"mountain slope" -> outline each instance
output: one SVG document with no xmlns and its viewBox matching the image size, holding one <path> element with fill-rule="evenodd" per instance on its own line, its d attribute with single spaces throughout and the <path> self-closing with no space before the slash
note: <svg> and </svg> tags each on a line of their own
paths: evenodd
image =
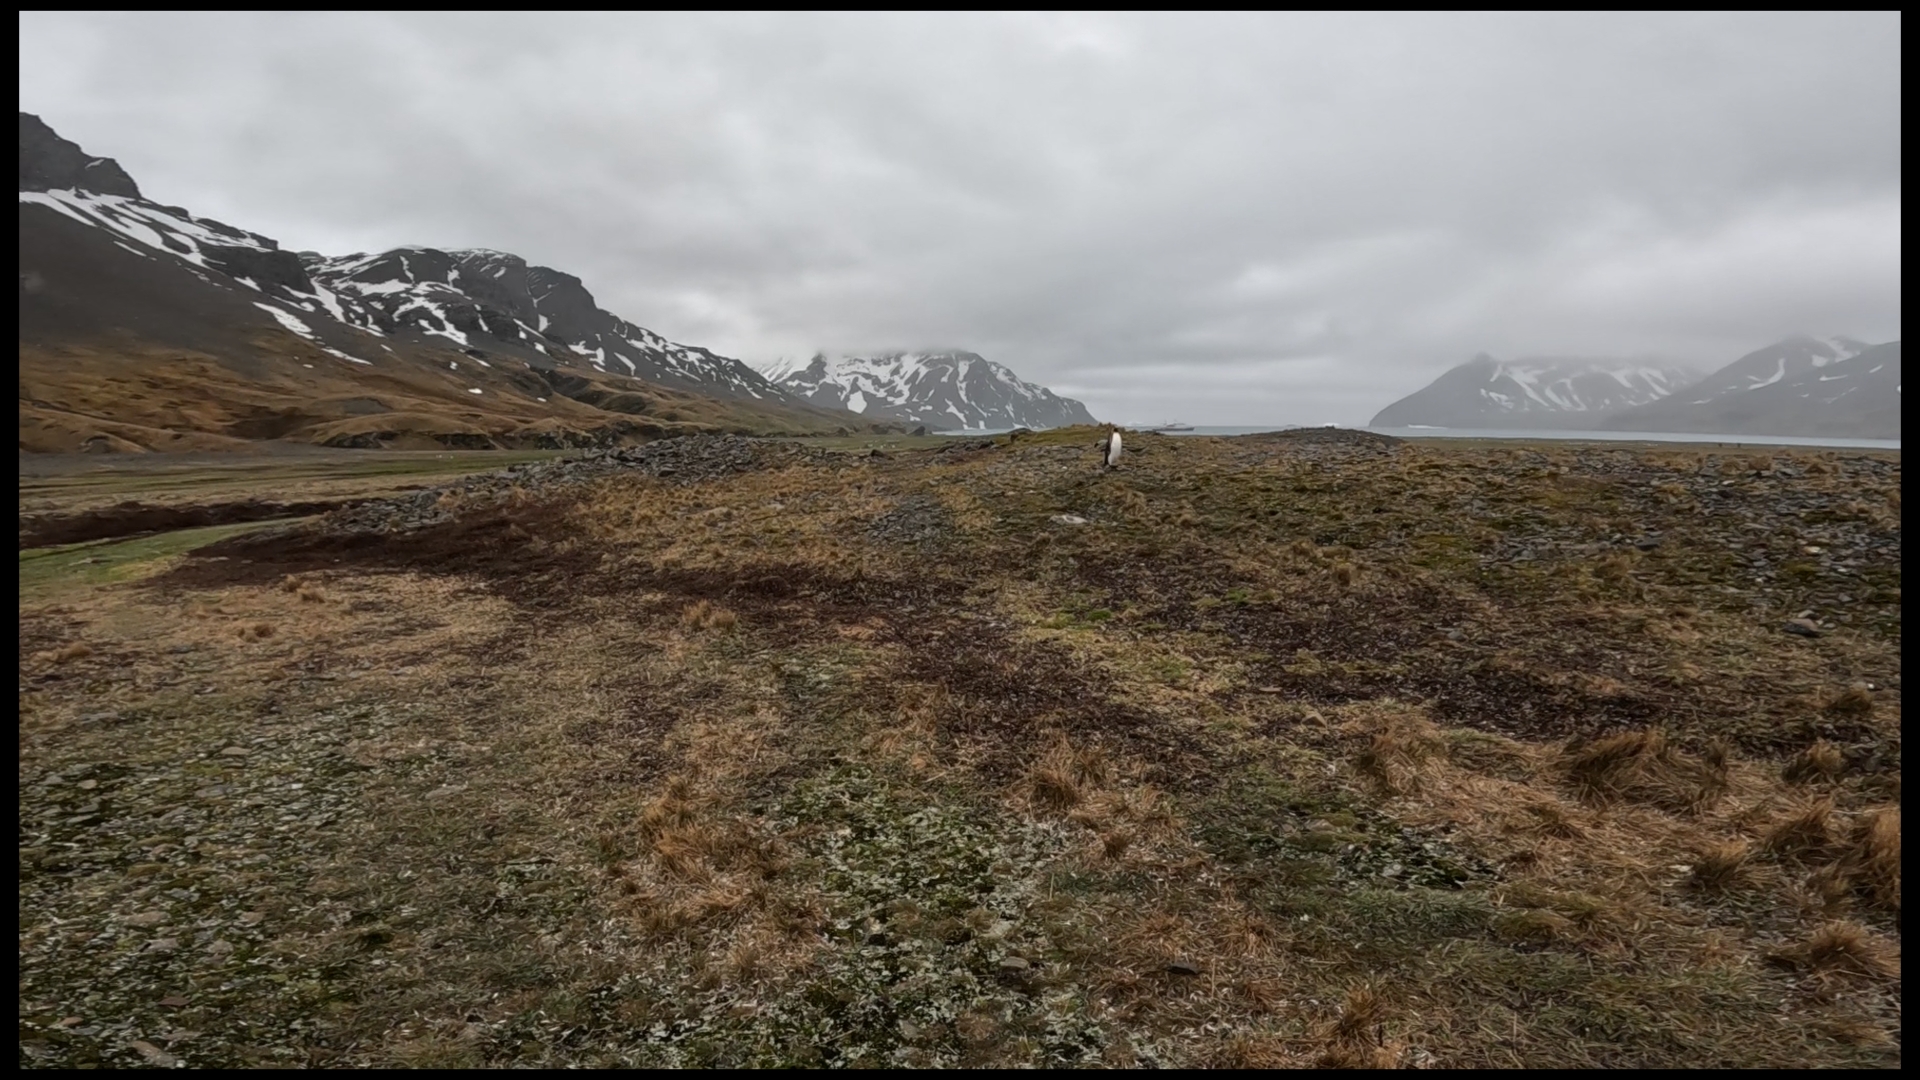
<svg viewBox="0 0 1920 1080">
<path fill-rule="evenodd" d="M 1609 429 L 1844 438 L 1900 438 L 1900 342 L 1869 346 L 1844 338 L 1824 340 L 1797 336 L 1750 353 L 1674 397 L 1616 415 L 1606 422 Z"/>
<path fill-rule="evenodd" d="M 768 373 L 783 389 L 816 406 L 849 410 L 858 415 L 943 429 L 1028 427 L 1038 429 L 1096 422 L 1081 402 L 1058 396 L 1048 389 L 1022 380 L 1009 369 L 970 352 L 952 351 L 933 353 L 898 352 L 869 357 L 842 356 L 833 360 L 819 353 L 804 364 L 776 367 Z"/>
<path fill-rule="evenodd" d="M 1690 370 L 1665 360 L 1639 359 L 1530 358 L 1506 363 L 1483 353 L 1447 371 L 1428 386 L 1389 405 L 1371 420 L 1372 427 L 1522 428 L 1567 429 L 1593 428 L 1606 414 L 1666 398 L 1696 377 Z"/>
<path fill-rule="evenodd" d="M 579 278 L 548 267 L 531 265 L 516 255 L 482 249 L 452 251 L 411 246 L 374 255 L 359 254 L 333 259 L 308 254 L 302 260 L 313 281 L 346 305 L 350 318 L 391 332 L 402 327 L 444 338 L 462 348 L 513 346 L 531 349 L 546 357 L 577 358 L 599 370 L 719 396 L 783 403 L 792 399 L 747 365 L 700 348 L 680 345 L 600 309 Z"/>
<path fill-rule="evenodd" d="M 579 445 L 623 441 L 685 431 L 828 432 L 871 426 L 871 421 L 802 403 L 738 361 L 672 342 L 603 311 L 577 278 L 497 252 L 415 249 L 335 259 L 283 250 L 273 239 L 149 200 L 116 162 L 87 154 L 32 115 L 21 113 L 20 226 L 21 448 L 224 448 L 248 439 L 279 438 L 347 445 Z"/>
</svg>

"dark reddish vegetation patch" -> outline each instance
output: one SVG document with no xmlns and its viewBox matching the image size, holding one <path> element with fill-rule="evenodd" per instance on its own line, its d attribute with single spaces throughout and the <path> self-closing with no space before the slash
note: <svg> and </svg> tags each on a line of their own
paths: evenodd
<svg viewBox="0 0 1920 1080">
<path fill-rule="evenodd" d="M 129 500 L 108 508 L 71 514 L 49 515 L 21 519 L 19 547 L 25 549 L 131 536 L 146 533 L 309 516 L 360 504 L 369 500 L 361 499 L 284 503 L 255 499 L 234 502 L 180 506 L 150 505 Z"/>
<path fill-rule="evenodd" d="M 1296 592 L 1275 603 L 1196 604 L 1245 584 L 1215 559 L 1187 558 L 1088 562 L 1081 579 L 1102 589 L 1110 606 L 1136 605 L 1157 622 L 1185 630 L 1219 633 L 1255 654 L 1248 673 L 1252 686 L 1322 706 L 1387 698 L 1427 705 L 1436 721 L 1531 739 L 1578 737 L 1655 724 L 1681 724 L 1702 714 L 1702 695 L 1632 670 L 1658 667 L 1651 657 L 1629 657 L 1619 639 L 1564 613 L 1530 611 L 1481 597 L 1478 602 L 1422 582 L 1378 581 L 1355 591 Z M 1783 732 L 1756 729 L 1736 737 L 1746 749 L 1769 751 L 1796 740 Z M 1529 656 L 1548 645 L 1581 644 L 1581 649 L 1536 664 L 1496 661 L 1497 651 Z M 1581 676 L 1608 676 L 1621 690 L 1604 694 L 1583 688 Z M 1475 627 L 1457 644 L 1446 636 L 1460 626 Z M 1489 634 L 1487 624 L 1507 629 Z"/>
<path fill-rule="evenodd" d="M 1177 789 L 1193 790 L 1209 786 L 1208 749 L 1196 738 L 1182 734 L 1166 720 L 1140 708 L 1113 700 L 1102 676 L 1063 648 L 1046 642 L 1019 642 L 985 624 L 953 620 L 940 625 L 903 625 L 896 637 L 904 649 L 903 678 L 943 688 L 948 696 L 938 721 L 941 736 L 984 752 L 980 772 L 998 782 L 1009 782 L 1032 765 L 1057 732 L 1064 732 L 1078 747 L 1108 746 L 1149 765 L 1149 778 Z"/>
<path fill-rule="evenodd" d="M 307 530 L 236 536 L 196 550 L 177 567 L 150 580 L 154 587 L 201 588 L 270 584 L 289 574 L 339 570 L 411 572 L 482 577 L 510 599 L 529 607 L 549 608 L 573 602 L 580 581 L 595 570 L 601 561 L 599 552 L 582 543 L 566 518 L 567 501 L 494 505 L 451 520 L 392 534 Z"/>
</svg>

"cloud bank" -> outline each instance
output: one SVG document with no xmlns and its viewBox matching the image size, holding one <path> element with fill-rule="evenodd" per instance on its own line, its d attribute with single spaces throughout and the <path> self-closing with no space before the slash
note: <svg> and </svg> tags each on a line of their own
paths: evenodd
<svg viewBox="0 0 1920 1080">
<path fill-rule="evenodd" d="M 1900 285 L 1900 20 L 1898 14 L 1448 15 L 239 15 L 21 14 L 21 105 L 92 151 L 117 157 L 150 196 L 331 254 L 417 244 L 496 247 L 581 275 L 607 308 L 669 336 L 760 363 L 819 350 L 968 347 L 1121 421 L 1356 423 L 1470 354 L 1665 354 L 1710 367 L 1792 331 L 1898 338 Z"/>
</svg>

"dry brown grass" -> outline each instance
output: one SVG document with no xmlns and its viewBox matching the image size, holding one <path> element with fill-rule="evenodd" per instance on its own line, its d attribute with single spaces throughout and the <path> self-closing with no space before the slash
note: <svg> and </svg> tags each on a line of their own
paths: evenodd
<svg viewBox="0 0 1920 1080">
<path fill-rule="evenodd" d="M 681 625 L 689 629 L 724 632 L 734 630 L 738 624 L 738 615 L 732 611 L 706 600 L 701 600 L 684 608 L 680 616 Z"/>
<path fill-rule="evenodd" d="M 1803 801 L 1792 807 L 1787 815 L 1768 829 L 1762 843 L 1764 850 L 1783 859 L 1812 862 L 1830 853 L 1833 847 L 1833 822 L 1834 800 L 1830 797 L 1819 797 Z"/>
<path fill-rule="evenodd" d="M 658 796 L 648 803 L 637 824 L 641 836 L 651 842 L 670 829 L 680 828 L 691 824 L 695 816 L 695 806 L 692 800 L 693 784 L 691 778 L 682 774 L 669 777 Z"/>
<path fill-rule="evenodd" d="M 1370 985 L 1360 984 L 1349 989 L 1325 1037 L 1326 1046 L 1313 1063 L 1321 1068 L 1366 1069 L 1397 1068 L 1400 1063 L 1402 1048 L 1388 1040 L 1385 1034 L 1386 1011 L 1380 994 Z"/>
<path fill-rule="evenodd" d="M 1494 924 L 1495 933 L 1505 942 L 1545 946 L 1567 941 L 1578 936 L 1575 924 L 1571 919 L 1554 911 L 1543 909 L 1530 909 L 1505 913 Z"/>
<path fill-rule="evenodd" d="M 1529 805 L 1527 809 L 1538 819 L 1538 829 L 1543 835 L 1564 840 L 1576 840 L 1585 837 L 1588 833 L 1571 817 L 1566 808 L 1555 802 L 1540 801 Z"/>
<path fill-rule="evenodd" d="M 1746 841 L 1729 840 L 1711 846 L 1702 851 L 1690 871 L 1688 882 L 1694 888 L 1713 892 L 1726 891 L 1746 884 L 1750 881 L 1749 866 L 1751 847 Z"/>
<path fill-rule="evenodd" d="M 94 655 L 95 651 L 92 646 L 84 642 L 71 642 L 57 648 L 38 652 L 33 655 L 34 662 L 53 665 L 65 664 Z"/>
<path fill-rule="evenodd" d="M 1568 753 L 1565 768 L 1573 787 L 1583 798 L 1598 802 L 1621 800 L 1640 802 L 1675 811 L 1697 811 L 1713 804 L 1724 794 L 1727 784 L 1729 750 L 1722 744 L 1711 744 L 1701 757 L 1688 754 L 1671 744 L 1659 729 L 1640 729 L 1603 737 Z"/>
<path fill-rule="evenodd" d="M 1424 769 L 1430 761 L 1446 755 L 1446 744 L 1431 721 L 1420 710 L 1399 707 L 1388 701 L 1380 710 L 1356 719 L 1365 734 L 1367 742 L 1354 756 L 1354 769 L 1385 793 L 1400 794 L 1417 789 Z"/>
<path fill-rule="evenodd" d="M 1098 746 L 1075 747 L 1064 733 L 1056 733 L 1052 743 L 1028 772 L 1025 783 L 1031 805 L 1056 812 L 1071 810 L 1110 784 L 1113 779 L 1113 765 L 1106 752 Z M 1104 802 L 1089 815 L 1082 815 L 1082 823 L 1096 827 L 1104 818 L 1102 811 L 1108 805 Z"/>
<path fill-rule="evenodd" d="M 1079 786 L 1069 773 L 1057 767 L 1045 764 L 1034 767 L 1029 776 L 1030 796 L 1035 806 L 1057 811 L 1068 809 L 1079 804 L 1082 796 Z"/>
<path fill-rule="evenodd" d="M 267 622 L 254 622 L 241 625 L 236 632 L 238 637 L 244 641 L 264 640 L 275 635 L 276 629 L 274 624 Z"/>
<path fill-rule="evenodd" d="M 1861 816 L 1855 823 L 1849 837 L 1842 864 L 1876 903 L 1898 914 L 1901 906 L 1901 810 L 1899 806 L 1882 806 Z"/>
<path fill-rule="evenodd" d="M 1799 943 L 1773 952 L 1772 959 L 1781 964 L 1822 974 L 1863 976 L 1877 978 L 1896 978 L 1900 972 L 1899 949 L 1857 922 L 1835 921 L 1820 926 Z"/>
<path fill-rule="evenodd" d="M 1818 780 L 1833 780 L 1844 772 L 1846 764 L 1844 753 L 1830 742 L 1820 738 L 1794 756 L 1782 767 L 1782 779 L 1791 784 L 1802 785 Z"/>
<path fill-rule="evenodd" d="M 1871 692 L 1860 686 L 1852 686 L 1830 697 L 1822 706 L 1822 711 L 1829 715 L 1854 718 L 1863 718 L 1871 715 L 1874 709 L 1874 700 Z"/>
<path fill-rule="evenodd" d="M 1404 563 L 1405 493 L 1325 494 L 1324 463 L 1250 454 L 1238 473 L 1198 443 L 1141 456 L 1121 478 L 1151 507 L 1202 506 L 1196 528 L 1174 535 L 1164 514 L 1131 513 L 1117 484 L 1098 494 L 996 452 L 945 456 L 936 480 L 969 488 L 941 505 L 970 522 L 936 558 L 867 530 L 874 517 L 932 484 L 905 452 L 843 471 L 805 467 L 689 484 L 632 478 L 605 485 L 564 518 L 587 568 L 536 594 L 524 581 L 357 573 L 348 565 L 188 597 L 112 592 L 36 639 L 46 650 L 80 632 L 112 656 L 138 653 L 150 686 L 271 686 L 286 714 L 236 706 L 239 729 L 262 731 L 347 696 L 420 705 L 405 732 L 357 735 L 340 752 L 360 765 L 341 785 L 384 784 L 432 841 L 398 854 L 371 843 L 327 855 L 391 883 L 398 868 L 460 865 L 479 902 L 423 909 L 382 968 L 327 954 L 290 927 L 288 948 L 314 957 L 319 987 L 357 1007 L 338 1019 L 344 1039 L 414 1025 L 389 1058 L 467 1064 L 687 1063 L 646 1033 L 685 1016 L 703 1028 L 687 1042 L 751 1064 L 805 1064 L 858 1042 L 962 1065 L 1049 1064 L 1105 1040 L 1080 1063 L 1129 1064 L 1152 1046 L 1162 1065 L 1522 1066 L 1889 1063 L 1897 1017 L 1897 966 L 1871 960 L 1897 920 L 1899 825 L 1887 762 L 1899 709 L 1898 653 L 1859 625 L 1810 647 L 1731 609 L 1710 567 L 1697 581 L 1675 572 L 1696 545 L 1679 540 L 1631 567 L 1649 600 L 1566 605 L 1569 580 L 1605 589 L 1578 544 L 1523 567 L 1499 562 L 1497 531 L 1466 520 L 1442 523 L 1461 549 L 1431 567 Z M 1593 510 L 1590 499 L 1637 498 L 1635 487 L 1586 482 L 1593 463 L 1562 452 L 1563 486 L 1503 465 L 1498 485 L 1463 479 L 1453 451 L 1421 451 L 1433 468 L 1392 470 L 1431 507 L 1481 497 L 1573 530 L 1618 529 L 1640 505 Z M 103 664 L 38 683 L 26 763 L 103 747 L 74 716 L 150 707 L 132 688 L 107 706 L 79 701 Z M 1798 796 L 1831 796 L 1828 847 L 1775 857 L 1767 842 Z M 884 998 L 885 1019 L 818 1047 L 783 1046 L 749 1001 L 806 1022 L 838 1024 Z M 1854 672 L 1887 679 L 1870 729 L 1815 708 Z M 521 1038 L 430 1046 L 413 1014 L 467 1015 Z M 1851 771 L 1783 760 L 1810 740 L 1787 722 L 1811 722 L 1858 757 Z M 476 975 L 421 945 L 460 932 L 512 956 Z M 1804 970 L 1844 974 L 1846 994 L 1758 969 L 1783 939 Z M 1095 527 L 1051 530 L 1044 522 L 1091 499 L 1124 511 Z M 1030 978 L 977 986 L 972 977 L 1010 953 L 1033 961 Z M 942 664 L 920 662 L 957 640 L 1005 631 L 1009 641 Z M 66 914 L 71 879 L 40 874 L 35 910 Z M 1563 746 L 1573 731 L 1611 732 L 1657 715 L 1684 745 L 1647 730 Z M 917 1038 L 894 1022 L 928 1002 L 953 1021 Z M 1031 526 L 1056 535 L 1054 549 L 1009 571 Z M 1869 929 L 1860 946 L 1813 933 L 1841 916 Z M 235 632 L 260 621 L 278 628 L 269 646 L 241 647 Z M 1099 608 L 1113 619 L 1045 628 L 1049 615 Z M 1065 660 L 1020 679 L 1028 645 Z M 741 612 L 730 635 L 708 634 L 719 601 Z M 952 979 L 965 996 L 914 999 L 928 980 Z M 337 603 L 301 604 L 299 588 L 322 579 Z M 219 764 L 266 776 L 267 738 L 251 758 Z M 1739 760 L 1705 742 L 1725 732 L 1751 750 Z M 1364 574 L 1337 588 L 1351 551 L 1365 551 Z M 1826 780 L 1817 792 L 1789 790 L 1781 774 Z M 609 972 L 633 975 L 603 1012 Z M 1070 1043 L 1048 1042 L 1057 1023 L 1083 1025 Z M 975 872 L 963 895 L 922 902 Z M 472 791 L 423 800 L 455 777 Z"/>
<path fill-rule="evenodd" d="M 1627 553 L 1614 553 L 1604 557 L 1595 565 L 1595 575 L 1604 581 L 1621 582 L 1630 578 L 1635 567 L 1635 559 Z"/>
</svg>

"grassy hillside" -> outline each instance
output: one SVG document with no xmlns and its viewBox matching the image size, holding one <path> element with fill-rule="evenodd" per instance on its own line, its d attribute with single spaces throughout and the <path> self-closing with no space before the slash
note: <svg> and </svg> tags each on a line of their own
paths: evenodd
<svg viewBox="0 0 1920 1080">
<path fill-rule="evenodd" d="M 145 346 L 136 341 L 20 348 L 20 449 L 36 452 L 232 451 L 266 440 L 352 448 L 417 449 L 548 448 L 615 445 L 686 433 L 834 434 L 870 427 L 845 414 L 707 397 L 589 371 L 570 371 L 548 378 L 513 361 L 484 364 L 451 350 L 435 350 L 431 363 L 402 347 L 417 363 L 384 360 L 374 369 L 351 364 L 302 339 L 278 331 L 262 335 L 250 350 L 259 367 L 246 371 L 217 355 Z"/>
</svg>

